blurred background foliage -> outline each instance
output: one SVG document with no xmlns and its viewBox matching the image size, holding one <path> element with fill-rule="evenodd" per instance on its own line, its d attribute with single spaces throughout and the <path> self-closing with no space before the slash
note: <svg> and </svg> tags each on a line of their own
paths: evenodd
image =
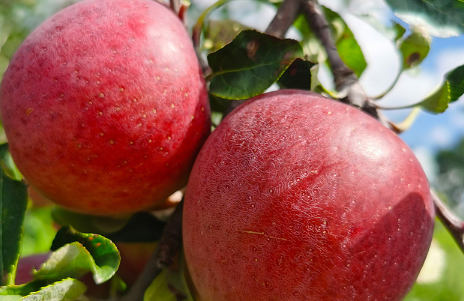
<svg viewBox="0 0 464 301">
<path fill-rule="evenodd" d="M 425 264 L 412 291 L 408 295 L 405 300 L 410 301 L 432 300 L 437 301 L 453 301 L 464 300 L 464 256 L 441 224 L 437 221 L 432 245 Z M 20 44 L 32 30 L 55 12 L 79 0 L 0 0 L 0 80 L 7 67 L 9 61 Z M 464 138 L 451 149 L 442 149 L 434 153 L 434 159 L 437 166 L 437 171 L 432 184 L 444 197 L 459 217 L 464 218 Z M 57 230 L 51 216 L 51 206 L 39 206 L 30 202 L 25 221 L 22 251 L 22 256 L 48 251 Z M 234 20 L 229 26 L 234 30 L 247 27 L 235 21 L 241 21 L 232 7 L 227 7 L 219 11 L 216 17 L 227 19 L 232 15 Z M 193 0 L 190 12 L 190 21 L 196 20 L 205 4 L 199 5 Z M 5 142 L 6 138 L 2 130 L 0 133 L 0 141 Z M 253 10 L 240 18 L 246 19 L 253 15 Z M 220 47 L 211 43 L 208 47 L 215 48 Z"/>
</svg>

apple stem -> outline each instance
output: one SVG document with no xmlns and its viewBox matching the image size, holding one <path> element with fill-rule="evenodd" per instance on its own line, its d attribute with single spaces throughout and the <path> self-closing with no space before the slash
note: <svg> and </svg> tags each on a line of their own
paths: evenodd
<svg viewBox="0 0 464 301">
<path fill-rule="evenodd" d="M 431 193 L 434 204 L 436 215 L 448 231 L 452 236 L 463 253 L 464 251 L 464 222 L 461 220 L 452 212 L 449 209 L 437 194 L 431 189 Z"/>
<path fill-rule="evenodd" d="M 142 272 L 128 293 L 119 299 L 121 301 L 142 301 L 146 290 L 157 276 L 166 268 L 170 266 L 174 261 L 174 259 L 180 251 L 182 244 L 182 225 L 183 203 L 183 199 L 176 207 L 164 229 L 163 234 L 152 256 Z"/>
</svg>

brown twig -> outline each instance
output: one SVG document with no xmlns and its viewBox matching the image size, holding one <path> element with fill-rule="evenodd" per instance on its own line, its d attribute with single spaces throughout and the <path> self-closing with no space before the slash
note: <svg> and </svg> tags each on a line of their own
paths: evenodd
<svg viewBox="0 0 464 301">
<path fill-rule="evenodd" d="M 435 192 L 431 191 L 432 196 L 435 208 L 436 216 L 437 216 L 454 239 L 456 243 L 460 248 L 463 253 L 464 251 L 464 222 L 452 213 L 440 198 Z"/>
<path fill-rule="evenodd" d="M 128 294 L 120 298 L 120 301 L 142 301 L 146 290 L 157 276 L 162 272 L 164 268 L 169 267 L 173 262 L 175 257 L 180 251 L 182 244 L 182 225 L 183 199 L 177 206 L 170 218 L 164 230 L 161 238 L 154 253 L 130 290 Z"/>
<path fill-rule="evenodd" d="M 173 10 L 176 15 L 178 15 L 181 7 L 181 1 L 179 0 L 170 0 L 170 6 L 172 10 Z"/>
<path fill-rule="evenodd" d="M 388 120 L 378 110 L 373 100 L 369 98 L 359 83 L 356 75 L 342 60 L 338 52 L 329 26 L 324 14 L 321 9 L 316 0 L 301 0 L 303 12 L 308 23 L 315 33 L 326 51 L 328 59 L 334 78 L 336 90 L 345 96 L 342 101 L 354 106 L 358 107 L 365 112 L 377 119 L 388 128 L 394 130 Z"/>
<path fill-rule="evenodd" d="M 334 80 L 337 91 L 341 91 L 352 86 L 357 80 L 355 73 L 349 68 L 346 65 L 342 60 L 338 52 L 329 26 L 324 14 L 316 1 L 312 0 L 302 0 L 303 12 L 308 23 L 320 41 L 327 53 L 329 63 L 334 76 Z"/>
<path fill-rule="evenodd" d="M 272 35 L 279 38 L 283 38 L 288 30 L 301 12 L 300 8 L 302 4 L 298 1 L 292 0 L 285 0 L 281 5 L 278 10 L 275 16 L 267 28 L 265 33 Z"/>
</svg>

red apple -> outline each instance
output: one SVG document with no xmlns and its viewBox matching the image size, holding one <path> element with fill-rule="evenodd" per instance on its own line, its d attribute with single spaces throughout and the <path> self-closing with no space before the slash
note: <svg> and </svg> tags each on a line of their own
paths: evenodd
<svg viewBox="0 0 464 301">
<path fill-rule="evenodd" d="M 318 300 L 401 300 L 411 288 L 425 259 L 431 240 L 434 221 L 434 212 L 427 179 L 419 163 L 412 152 L 402 140 L 371 117 L 354 108 L 310 92 L 280 91 L 256 97 L 238 108 L 221 123 L 208 139 L 195 162 L 186 193 L 183 224 L 184 245 L 187 264 L 195 286 L 204 301 L 243 300 Z"/>
<path fill-rule="evenodd" d="M 103 215 L 128 213 L 151 208 L 185 185 L 195 157 L 210 131 L 209 107 L 205 85 L 195 53 L 188 35 L 181 21 L 169 8 L 155 1 L 145 0 L 85 0 L 60 11 L 35 30 L 17 51 L 4 75 L 0 93 L 1 117 L 15 162 L 27 180 L 45 197 L 67 208 L 85 213 Z"/>
</svg>

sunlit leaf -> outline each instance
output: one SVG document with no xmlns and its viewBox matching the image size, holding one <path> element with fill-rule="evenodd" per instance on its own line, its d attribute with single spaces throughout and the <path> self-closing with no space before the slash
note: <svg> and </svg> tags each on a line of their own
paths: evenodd
<svg viewBox="0 0 464 301">
<path fill-rule="evenodd" d="M 448 108 L 448 104 L 457 100 L 464 94 L 464 64 L 454 69 L 445 75 L 445 79 L 441 86 L 434 93 L 418 104 L 424 109 L 430 112 L 435 113 L 442 113 Z"/>
<path fill-rule="evenodd" d="M 341 58 L 350 69 L 353 70 L 358 77 L 360 76 L 367 66 L 367 63 L 365 59 L 361 48 L 357 42 L 352 32 L 341 16 L 337 13 L 325 7 L 324 13 L 328 21 L 332 28 L 332 32 L 336 34 L 335 38 L 337 50 Z M 337 34 L 337 26 L 339 34 Z"/>
<path fill-rule="evenodd" d="M 464 33 L 464 2 L 459 0 L 390 0 L 385 1 L 390 5 L 396 15 L 408 24 L 419 26 L 423 26 L 431 35 L 444 38 L 453 36 L 457 36 Z"/>
<path fill-rule="evenodd" d="M 241 31 L 250 29 L 250 27 L 244 25 L 238 22 L 231 20 L 210 20 L 204 33 L 204 40 L 203 47 L 209 51 L 212 52 L 216 51 L 222 48 L 226 45 L 230 43 Z"/>
<path fill-rule="evenodd" d="M 399 43 L 399 48 L 403 58 L 403 69 L 408 69 L 414 67 L 418 65 L 424 60 L 428 53 L 430 49 L 431 38 L 429 34 L 420 27 L 412 27 L 412 33 Z"/>
<path fill-rule="evenodd" d="M 6 166 L 9 155 L 7 146 L 4 144 L 0 146 L 0 159 L 2 168 L 0 168 L 0 188 L 1 192 L 0 201 L 0 210 L 1 210 L 0 225 L 0 285 L 13 284 L 16 271 L 16 265 L 19 259 L 20 253 L 20 243 L 22 235 L 22 228 L 27 205 L 27 188 L 24 182 L 13 179 L 4 172 L 3 166 Z"/>
<path fill-rule="evenodd" d="M 24 301 L 40 301 L 44 300 L 63 301 L 70 301 L 75 300 L 79 297 L 84 294 L 87 288 L 83 283 L 75 279 L 69 278 L 54 283 L 41 289 L 40 291 L 33 293 L 27 296 L 22 299 Z"/>
<path fill-rule="evenodd" d="M 262 93 L 277 80 L 296 58 L 304 56 L 300 45 L 297 41 L 288 39 L 281 39 L 252 30 L 242 31 L 230 44 L 208 56 L 208 62 L 213 72 L 210 85 L 210 93 L 219 97 L 227 99 L 244 99 L 252 97 Z"/>
<path fill-rule="evenodd" d="M 83 283 L 75 279 L 68 278 L 39 288 L 35 287 L 39 284 L 35 282 L 34 287 L 30 284 L 25 285 L 8 287 L 0 289 L 0 295 L 7 295 L 11 298 L 15 297 L 20 299 L 9 299 L 2 296 L 0 300 L 10 300 L 33 301 L 42 301 L 46 300 L 59 301 L 71 301 L 75 300 L 84 294 L 87 288 Z M 31 289 L 36 289 L 32 291 Z"/>
<path fill-rule="evenodd" d="M 110 279 L 118 269 L 120 261 L 120 255 L 115 245 L 108 239 L 100 235 L 93 234 L 80 233 L 64 226 L 57 234 L 52 246 L 52 250 L 56 250 L 34 275 L 34 279 L 41 280 L 54 281 L 68 277 L 78 278 L 89 272 L 92 272 L 95 283 L 100 284 Z"/>
</svg>

